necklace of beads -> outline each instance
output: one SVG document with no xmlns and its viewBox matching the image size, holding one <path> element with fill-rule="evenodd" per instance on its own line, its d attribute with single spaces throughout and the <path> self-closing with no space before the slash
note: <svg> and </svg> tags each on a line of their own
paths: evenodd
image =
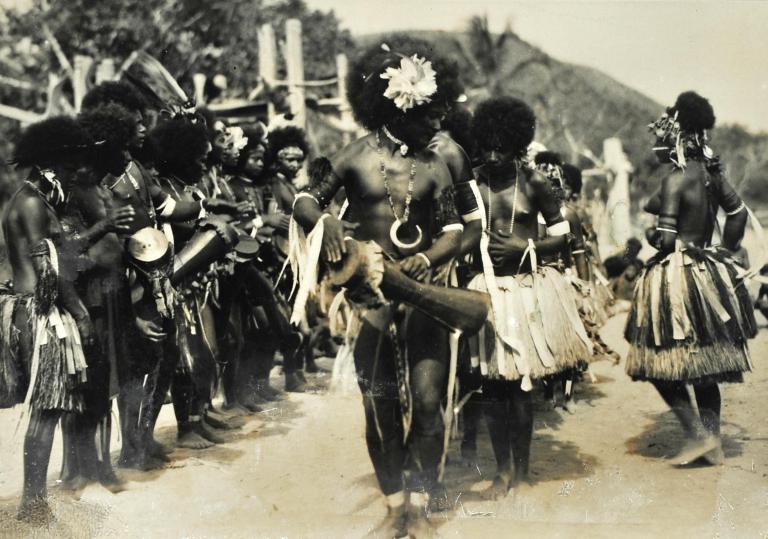
<svg viewBox="0 0 768 539">
<path fill-rule="evenodd" d="M 512 213 L 508 231 L 511 236 L 513 232 L 515 223 L 517 202 L 519 173 L 519 166 L 517 162 L 515 164 L 515 181 L 513 195 Z M 492 226 L 492 219 L 493 193 L 489 180 L 488 191 L 488 215 L 487 228 L 488 232 L 491 232 Z"/>
<path fill-rule="evenodd" d="M 376 135 L 377 149 L 380 159 L 380 173 L 382 177 L 388 200 L 394 216 L 397 221 L 404 223 L 408 221 L 410 213 L 410 207 L 412 199 L 415 181 L 416 164 L 415 161 L 411 161 L 409 180 L 407 192 L 405 199 L 403 212 L 401 217 L 398 217 L 395 207 L 387 176 L 385 163 L 383 157 L 380 135 L 377 130 Z"/>
</svg>

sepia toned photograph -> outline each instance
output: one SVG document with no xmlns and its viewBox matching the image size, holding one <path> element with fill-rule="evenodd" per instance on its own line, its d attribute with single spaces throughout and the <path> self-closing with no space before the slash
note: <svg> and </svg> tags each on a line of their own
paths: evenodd
<svg viewBox="0 0 768 539">
<path fill-rule="evenodd" d="M 757 0 L 0 0 L 0 536 L 12 538 L 310 539 L 365 538 L 768 538 L 768 235 L 768 2 Z"/>
</svg>

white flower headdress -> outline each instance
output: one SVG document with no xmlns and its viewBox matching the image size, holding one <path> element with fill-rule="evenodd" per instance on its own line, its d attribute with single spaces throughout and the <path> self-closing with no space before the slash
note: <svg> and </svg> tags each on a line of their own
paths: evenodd
<svg viewBox="0 0 768 539">
<path fill-rule="evenodd" d="M 405 112 L 415 107 L 432 101 L 432 97 L 437 91 L 436 73 L 431 62 L 415 54 L 409 57 L 396 53 L 401 57 L 399 67 L 389 67 L 380 75 L 381 79 L 389 80 L 389 83 L 383 95 L 394 102 L 395 106 L 402 111 Z M 382 49 L 389 51 L 389 47 L 383 43 Z"/>
<path fill-rule="evenodd" d="M 228 127 L 222 121 L 218 121 L 213 125 L 223 146 L 232 146 L 235 150 L 240 151 L 245 148 L 248 142 L 248 138 L 244 133 L 243 129 L 237 126 Z"/>
</svg>

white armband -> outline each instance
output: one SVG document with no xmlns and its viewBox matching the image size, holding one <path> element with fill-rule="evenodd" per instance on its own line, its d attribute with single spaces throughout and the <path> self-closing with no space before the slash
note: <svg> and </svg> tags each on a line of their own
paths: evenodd
<svg viewBox="0 0 768 539">
<path fill-rule="evenodd" d="M 295 195 L 292 207 L 295 207 L 295 204 L 302 198 L 309 198 L 312 200 L 320 206 L 320 204 L 318 200 L 315 196 L 310 193 L 306 192 L 300 192 Z"/>
<path fill-rule="evenodd" d="M 560 236 L 569 234 L 571 232 L 569 222 L 567 221 L 563 221 L 547 227 L 547 234 L 551 236 Z"/>
<path fill-rule="evenodd" d="M 172 215 L 174 211 L 176 206 L 176 202 L 171 196 L 167 196 L 163 201 L 157 208 L 158 213 L 162 217 L 168 217 Z"/>
<path fill-rule="evenodd" d="M 733 216 L 739 213 L 745 209 L 745 205 L 743 201 L 735 210 L 726 213 L 727 216 Z"/>
<path fill-rule="evenodd" d="M 461 220 L 466 224 L 472 221 L 478 220 L 482 220 L 483 216 L 483 212 L 479 208 L 469 213 L 462 215 Z"/>
<path fill-rule="evenodd" d="M 204 206 L 204 200 L 202 199 L 199 201 L 200 205 L 200 211 L 199 211 L 197 219 L 201 219 L 206 217 L 208 213 Z"/>
<path fill-rule="evenodd" d="M 448 224 L 442 227 L 441 231 L 444 232 L 457 231 L 461 232 L 464 230 L 464 226 L 460 223 L 451 223 L 453 224 Z"/>
</svg>

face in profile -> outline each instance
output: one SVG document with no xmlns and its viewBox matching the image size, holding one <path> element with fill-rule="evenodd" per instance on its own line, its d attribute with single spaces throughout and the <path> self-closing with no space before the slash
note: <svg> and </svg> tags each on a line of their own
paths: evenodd
<svg viewBox="0 0 768 539">
<path fill-rule="evenodd" d="M 240 153 L 240 151 L 236 146 L 233 138 L 224 133 L 219 133 L 214 140 L 214 144 L 220 155 L 221 160 L 224 165 L 228 167 L 233 167 L 237 166 Z"/>
<path fill-rule="evenodd" d="M 129 144 L 130 148 L 137 150 L 142 148 L 146 137 L 147 130 L 143 115 L 138 111 L 133 112 L 134 122 L 134 134 Z"/>
<path fill-rule="evenodd" d="M 444 118 L 447 111 L 446 107 L 432 106 L 426 110 L 415 113 L 403 115 L 396 119 L 387 126 L 394 136 L 401 140 L 414 150 L 420 150 L 426 148 L 441 128 L 441 123 Z"/>
</svg>

